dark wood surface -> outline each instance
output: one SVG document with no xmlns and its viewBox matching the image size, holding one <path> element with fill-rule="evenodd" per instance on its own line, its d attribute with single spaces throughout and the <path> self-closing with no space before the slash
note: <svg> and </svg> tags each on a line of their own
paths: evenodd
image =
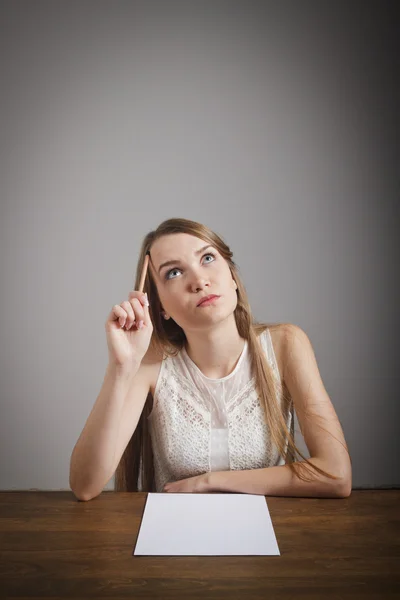
<svg viewBox="0 0 400 600">
<path fill-rule="evenodd" d="M 349 498 L 333 499 L 266 497 L 281 556 L 247 556 L 153 557 L 132 555 L 136 542 L 147 497 L 147 493 L 117 493 L 105 491 L 90 502 L 79 502 L 71 492 L 0 492 L 0 598 L 83 598 L 210 599 L 274 599 L 340 600 L 371 599 L 382 600 L 400 598 L 400 490 L 353 491 Z"/>
</svg>

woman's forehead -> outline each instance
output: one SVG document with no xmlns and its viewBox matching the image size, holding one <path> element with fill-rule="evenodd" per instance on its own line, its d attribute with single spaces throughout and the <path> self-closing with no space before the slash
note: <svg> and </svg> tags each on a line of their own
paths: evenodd
<svg viewBox="0 0 400 600">
<path fill-rule="evenodd" d="M 156 266 L 163 261 L 170 260 L 177 260 L 183 255 L 187 255 L 189 256 L 201 248 L 209 244 L 202 239 L 192 235 L 179 233 L 180 234 L 173 234 L 161 237 L 153 243 L 150 253 Z"/>
</svg>

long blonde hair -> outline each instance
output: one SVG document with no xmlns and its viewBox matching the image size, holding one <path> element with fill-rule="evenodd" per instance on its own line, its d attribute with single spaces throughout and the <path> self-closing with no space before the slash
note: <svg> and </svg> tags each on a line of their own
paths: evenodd
<svg viewBox="0 0 400 600">
<path fill-rule="evenodd" d="M 173 218 L 162 222 L 156 230 L 148 233 L 143 240 L 136 272 L 135 289 L 139 287 L 142 270 L 146 254 L 150 251 L 153 243 L 162 236 L 180 233 L 186 233 L 197 237 L 214 246 L 227 262 L 237 286 L 237 304 L 234 314 L 239 335 L 248 341 L 248 349 L 252 373 L 271 439 L 294 474 L 304 481 L 313 480 L 312 471 L 316 471 L 320 474 L 332 479 L 339 479 L 314 465 L 303 455 L 294 443 L 294 412 L 292 399 L 285 383 L 277 389 L 274 374 L 257 337 L 268 328 L 271 332 L 280 327 L 282 323 L 274 324 L 258 323 L 253 320 L 246 291 L 238 273 L 238 269 L 232 258 L 233 254 L 220 236 L 202 224 L 182 218 Z M 151 411 L 153 401 L 152 394 L 149 393 L 136 428 L 122 456 L 115 473 L 115 491 L 132 491 L 155 492 L 154 465 L 149 427 L 147 418 Z M 172 319 L 166 320 L 161 318 L 161 306 L 156 285 L 149 268 L 143 291 L 147 293 L 150 303 L 149 311 L 153 326 L 153 331 L 150 346 L 160 357 L 175 356 L 184 346 L 186 339 L 183 329 Z M 286 423 L 290 410 L 292 416 L 290 432 Z M 304 459 L 303 463 L 296 462 L 295 457 L 296 452 Z M 309 480 L 303 471 L 311 474 Z M 139 476 L 142 486 L 138 490 Z M 279 404 L 278 392 L 282 396 Z M 311 412 L 306 409 L 305 413 Z"/>
</svg>

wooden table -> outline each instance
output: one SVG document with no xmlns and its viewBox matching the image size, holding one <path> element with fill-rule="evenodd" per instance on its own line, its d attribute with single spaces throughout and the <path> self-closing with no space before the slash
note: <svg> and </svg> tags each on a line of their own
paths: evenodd
<svg viewBox="0 0 400 600">
<path fill-rule="evenodd" d="M 105 491 L 90 502 L 79 502 L 71 492 L 0 492 L 0 598 L 93 598 L 200 599 L 205 600 L 222 599 L 324 600 L 337 599 L 387 600 L 400 597 L 400 491 L 353 491 L 348 499 L 266 497 L 281 556 L 245 556 L 153 557 L 132 555 L 135 546 L 146 501 L 147 493 L 117 493 Z"/>
</svg>

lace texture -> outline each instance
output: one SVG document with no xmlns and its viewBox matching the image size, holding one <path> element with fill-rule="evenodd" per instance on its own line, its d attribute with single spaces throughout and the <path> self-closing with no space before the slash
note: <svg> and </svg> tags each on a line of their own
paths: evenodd
<svg viewBox="0 0 400 600">
<path fill-rule="evenodd" d="M 183 349 L 177 356 L 165 358 L 162 363 L 155 390 L 153 408 L 148 418 L 153 452 L 156 490 L 161 493 L 167 481 L 175 481 L 210 471 L 253 469 L 284 464 L 285 462 L 271 442 L 263 411 L 255 387 L 255 380 L 251 375 L 247 340 L 233 372 L 221 379 L 211 379 L 204 375 Z M 267 359 L 273 370 L 277 387 L 278 397 L 281 402 L 281 387 L 280 376 L 269 330 L 265 329 L 259 338 Z M 289 431 L 293 417 L 292 410 L 287 410 L 286 421 Z"/>
</svg>

